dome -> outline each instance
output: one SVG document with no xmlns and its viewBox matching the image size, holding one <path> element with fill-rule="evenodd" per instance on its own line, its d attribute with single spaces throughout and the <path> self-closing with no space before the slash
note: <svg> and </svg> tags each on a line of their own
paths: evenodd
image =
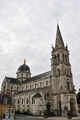
<svg viewBox="0 0 80 120">
<path fill-rule="evenodd" d="M 30 69 L 28 65 L 24 64 L 22 65 L 18 68 L 18 72 L 23 72 L 30 71 Z"/>
</svg>

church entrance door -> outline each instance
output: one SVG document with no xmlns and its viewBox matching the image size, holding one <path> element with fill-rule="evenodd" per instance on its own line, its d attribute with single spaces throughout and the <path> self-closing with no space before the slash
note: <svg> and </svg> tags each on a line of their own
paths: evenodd
<svg viewBox="0 0 80 120">
<path fill-rule="evenodd" d="M 51 105 L 49 101 L 47 104 L 47 109 L 48 113 L 50 113 Z"/>
<path fill-rule="evenodd" d="M 76 114 L 76 109 L 75 100 L 76 99 L 72 98 L 70 100 L 70 107 L 71 113 L 74 117 Z"/>
</svg>

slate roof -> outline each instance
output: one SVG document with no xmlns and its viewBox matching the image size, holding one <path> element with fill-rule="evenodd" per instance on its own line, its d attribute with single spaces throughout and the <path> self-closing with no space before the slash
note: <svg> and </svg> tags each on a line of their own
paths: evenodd
<svg viewBox="0 0 80 120">
<path fill-rule="evenodd" d="M 32 77 L 27 79 L 24 81 L 22 82 L 25 83 L 33 81 L 41 80 L 49 78 L 51 75 L 51 71 L 49 71 L 44 73 L 43 73 Z"/>
<path fill-rule="evenodd" d="M 19 84 L 20 82 L 20 80 L 19 82 L 17 78 L 5 77 L 7 81 L 8 82 L 12 84 Z"/>
<path fill-rule="evenodd" d="M 25 83 L 24 84 L 32 81 L 35 82 L 33 81 L 41 80 L 45 79 L 50 78 L 51 74 L 51 71 L 50 71 L 43 73 L 32 77 L 27 79 L 21 83 Z M 5 77 L 7 81 L 8 82 L 12 84 L 20 84 L 20 80 L 19 82 L 17 78 Z"/>
<path fill-rule="evenodd" d="M 22 65 L 18 68 L 18 72 L 24 72 L 28 70 L 29 72 L 30 70 L 30 69 L 28 65 L 24 64 Z"/>
<path fill-rule="evenodd" d="M 39 88 L 30 90 L 22 91 L 19 92 L 15 94 L 15 96 L 18 95 L 16 96 L 23 94 L 21 95 L 25 94 L 29 94 L 37 92 L 35 93 L 37 93 L 41 91 L 46 91 L 50 89 L 51 91 L 51 88 L 49 87 L 45 87 L 43 88 Z"/>
</svg>

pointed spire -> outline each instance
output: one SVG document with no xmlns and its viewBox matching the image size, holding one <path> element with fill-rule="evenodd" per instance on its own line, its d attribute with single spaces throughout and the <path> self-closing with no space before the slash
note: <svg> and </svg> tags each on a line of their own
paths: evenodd
<svg viewBox="0 0 80 120">
<path fill-rule="evenodd" d="M 61 34 L 59 27 L 59 25 L 57 23 L 57 27 L 56 38 L 55 49 L 58 49 L 63 48 L 64 50 L 64 44 Z"/>
</svg>

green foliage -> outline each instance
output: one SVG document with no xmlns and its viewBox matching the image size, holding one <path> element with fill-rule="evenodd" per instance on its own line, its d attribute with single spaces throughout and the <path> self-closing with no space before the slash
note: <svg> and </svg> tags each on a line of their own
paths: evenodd
<svg viewBox="0 0 80 120">
<path fill-rule="evenodd" d="M 77 102 L 80 106 L 80 90 L 77 95 Z"/>
<path fill-rule="evenodd" d="M 67 114 L 67 116 L 72 116 L 71 111 L 68 111 Z"/>
<path fill-rule="evenodd" d="M 45 111 L 44 109 L 43 114 L 47 116 L 48 115 L 48 111 L 46 109 Z"/>
</svg>

